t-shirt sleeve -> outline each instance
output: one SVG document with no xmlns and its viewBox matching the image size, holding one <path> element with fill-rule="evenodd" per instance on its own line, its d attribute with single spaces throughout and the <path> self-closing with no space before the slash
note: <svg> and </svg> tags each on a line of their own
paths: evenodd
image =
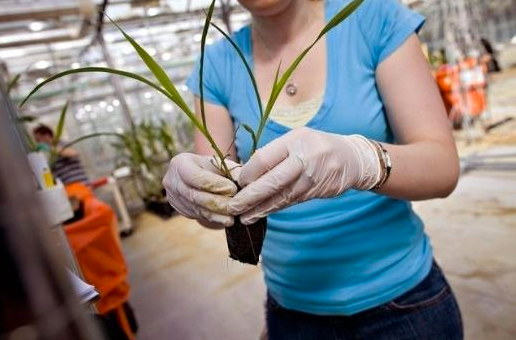
<svg viewBox="0 0 516 340">
<path fill-rule="evenodd" d="M 421 15 L 413 11 L 404 5 L 398 0 L 366 0 L 363 4 L 362 13 L 360 21 L 362 31 L 373 55 L 374 63 L 377 66 L 394 52 L 413 34 L 418 32 L 425 22 L 425 18 Z"/>
<path fill-rule="evenodd" d="M 211 103 L 222 106 L 227 106 L 227 97 L 224 93 L 224 71 L 226 62 L 222 48 L 221 43 L 219 42 L 215 44 L 207 46 L 205 52 L 203 73 L 204 93 L 204 99 Z M 200 56 L 199 56 L 190 75 L 187 79 L 186 84 L 190 91 L 196 96 L 200 96 L 200 90 L 199 81 L 200 77 L 199 73 L 200 63 Z"/>
</svg>

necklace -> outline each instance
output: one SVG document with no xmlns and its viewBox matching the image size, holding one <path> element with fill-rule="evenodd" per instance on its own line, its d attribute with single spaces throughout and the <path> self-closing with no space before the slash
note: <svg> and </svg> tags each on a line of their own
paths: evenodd
<svg viewBox="0 0 516 340">
<path fill-rule="evenodd" d="M 298 90 L 298 85 L 293 79 L 293 73 L 286 82 L 285 91 L 286 94 L 291 97 L 297 94 Z M 258 37 L 261 43 L 265 49 L 264 49 L 271 60 L 275 59 L 271 50 L 259 32 L 255 28 L 255 36 Z M 308 20 L 304 30 L 306 30 L 301 41 L 302 43 L 305 42 L 312 24 L 314 20 Z M 298 55 L 301 51 L 301 47 L 297 46 L 296 50 L 298 51 Z M 310 13 L 309 17 L 310 19 L 314 13 Z"/>
</svg>

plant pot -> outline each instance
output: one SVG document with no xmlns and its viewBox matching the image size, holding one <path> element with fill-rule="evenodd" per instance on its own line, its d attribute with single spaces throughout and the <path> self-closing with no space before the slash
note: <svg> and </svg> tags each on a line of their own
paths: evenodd
<svg viewBox="0 0 516 340">
<path fill-rule="evenodd" d="M 173 216 L 174 212 L 174 210 L 172 206 L 165 199 L 165 201 L 154 199 L 144 199 L 146 210 L 153 213 L 157 215 L 163 219 L 167 219 Z"/>
<path fill-rule="evenodd" d="M 248 264 L 257 265 L 261 251 L 266 232 L 267 222 L 267 218 L 263 218 L 251 225 L 245 225 L 241 223 L 239 217 L 235 217 L 235 222 L 233 226 L 225 229 L 228 248 L 231 258 L 240 262 Z"/>
</svg>

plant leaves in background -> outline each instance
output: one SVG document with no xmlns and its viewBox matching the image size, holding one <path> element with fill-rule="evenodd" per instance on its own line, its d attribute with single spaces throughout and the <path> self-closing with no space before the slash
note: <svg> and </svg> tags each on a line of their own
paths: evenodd
<svg viewBox="0 0 516 340">
<path fill-rule="evenodd" d="M 127 40 L 133 47 L 137 53 L 151 71 L 162 86 L 169 95 L 168 97 L 185 113 L 196 126 L 200 132 L 204 135 L 217 155 L 221 160 L 222 170 L 227 177 L 231 179 L 231 174 L 224 160 L 224 156 L 208 130 L 203 123 L 198 120 L 195 114 L 190 109 L 179 93 L 171 80 L 161 66 L 150 56 L 146 50 L 142 47 L 117 24 L 108 17 L 109 20 L 117 27 Z M 209 21 L 205 21 L 205 27 L 209 25 Z M 212 5 L 210 7 L 212 12 L 213 10 Z M 214 6 L 214 0 L 212 4 Z"/>
<path fill-rule="evenodd" d="M 6 91 L 8 95 L 10 93 L 12 89 L 16 86 L 20 79 L 22 75 L 22 73 L 19 73 L 8 83 Z"/>
<path fill-rule="evenodd" d="M 69 100 L 67 100 L 61 111 L 53 141 L 53 146 L 57 146 L 59 143 L 61 139 L 64 127 L 67 112 L 69 105 Z"/>
<path fill-rule="evenodd" d="M 62 149 L 64 150 L 65 149 L 85 140 L 97 137 L 104 136 L 115 136 L 122 139 L 124 138 L 124 135 L 118 133 L 110 132 L 98 132 L 100 133 L 95 133 L 89 134 L 82 136 L 63 145 Z"/>
<path fill-rule="evenodd" d="M 159 134 L 164 147 L 167 152 L 170 159 L 176 155 L 177 153 L 174 141 L 174 139 L 169 131 L 169 127 L 167 123 L 162 118 L 159 128 Z"/>
<path fill-rule="evenodd" d="M 21 131 L 24 137 L 28 147 L 29 147 L 30 151 L 37 151 L 38 147 L 37 143 L 34 140 L 25 127 L 21 126 L 19 130 Z"/>
<path fill-rule="evenodd" d="M 38 118 L 35 116 L 29 115 L 25 115 L 16 118 L 16 122 L 21 123 L 28 123 L 35 122 Z"/>
</svg>

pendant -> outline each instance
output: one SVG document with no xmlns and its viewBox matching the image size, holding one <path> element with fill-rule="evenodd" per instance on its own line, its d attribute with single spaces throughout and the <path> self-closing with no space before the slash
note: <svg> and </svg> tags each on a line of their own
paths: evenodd
<svg viewBox="0 0 516 340">
<path fill-rule="evenodd" d="M 285 90 L 288 96 L 294 96 L 297 92 L 297 85 L 296 87 L 295 83 L 288 83 L 286 86 Z"/>
</svg>

